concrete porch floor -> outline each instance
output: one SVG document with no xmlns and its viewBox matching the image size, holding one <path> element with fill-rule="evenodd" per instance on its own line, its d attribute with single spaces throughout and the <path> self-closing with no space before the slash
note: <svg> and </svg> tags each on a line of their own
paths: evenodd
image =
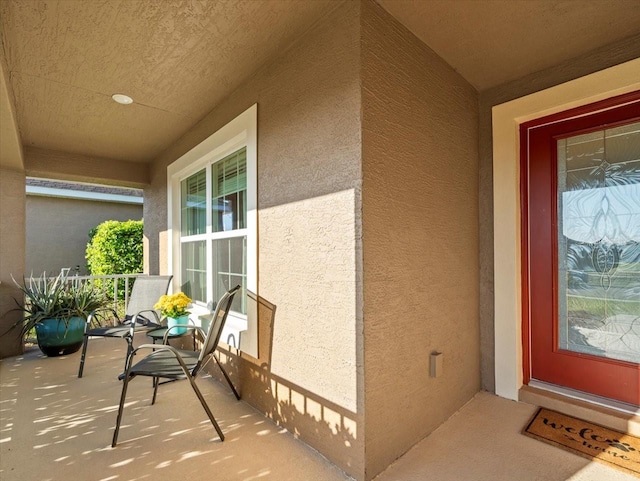
<svg viewBox="0 0 640 481">
<path fill-rule="evenodd" d="M 112 449 L 110 445 L 122 385 L 116 379 L 122 368 L 125 343 L 114 340 L 95 340 L 90 347 L 84 378 L 76 378 L 80 353 L 56 358 L 44 358 L 36 347 L 23 355 L 0 361 L 0 477 L 3 481 L 52 480 L 109 481 L 113 480 L 174 479 L 236 481 L 264 480 L 285 481 L 341 481 L 351 479 L 315 451 L 241 401 L 237 402 L 227 387 L 209 378 L 199 378 L 198 382 L 227 438 L 221 443 L 186 381 L 161 386 L 156 405 L 150 406 L 151 387 L 148 379 L 136 379 L 130 385 L 118 447 Z M 480 480 L 495 481 L 632 481 L 635 477 L 521 435 L 520 431 L 535 410 L 535 406 L 506 400 L 481 392 L 443 425 L 377 477 L 375 481 L 421 481 L 430 479 L 442 481 Z"/>
</svg>

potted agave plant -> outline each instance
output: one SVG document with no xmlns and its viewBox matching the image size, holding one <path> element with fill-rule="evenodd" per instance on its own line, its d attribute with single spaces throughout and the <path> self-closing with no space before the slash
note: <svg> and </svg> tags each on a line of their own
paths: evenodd
<svg viewBox="0 0 640 481">
<path fill-rule="evenodd" d="M 23 284 L 13 281 L 24 295 L 24 305 L 18 304 L 18 309 L 24 311 L 24 318 L 15 324 L 14 328 L 20 328 L 24 337 L 35 328 L 38 345 L 41 351 L 48 356 L 57 356 L 76 352 L 82 346 L 84 330 L 87 316 L 94 310 L 103 306 L 106 300 L 102 293 L 94 287 L 92 283 L 70 279 L 61 274 L 54 278 L 47 278 L 45 274 L 38 278 L 25 278 Z"/>
</svg>

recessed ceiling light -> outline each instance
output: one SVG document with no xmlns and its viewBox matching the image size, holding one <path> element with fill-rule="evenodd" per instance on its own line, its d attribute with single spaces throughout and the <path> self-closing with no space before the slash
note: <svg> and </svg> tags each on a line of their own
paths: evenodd
<svg viewBox="0 0 640 481">
<path fill-rule="evenodd" d="M 122 94 L 113 94 L 112 97 L 115 102 L 125 105 L 132 104 L 134 100 L 130 97 L 126 95 Z"/>
</svg>

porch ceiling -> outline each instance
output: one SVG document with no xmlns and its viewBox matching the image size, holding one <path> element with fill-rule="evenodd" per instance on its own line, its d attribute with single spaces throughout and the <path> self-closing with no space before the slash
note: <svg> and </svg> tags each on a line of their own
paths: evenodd
<svg viewBox="0 0 640 481">
<path fill-rule="evenodd" d="M 112 0 L 82 2 L 66 0 L 4 0 L 0 2 L 0 26 L 2 30 L 0 56 L 5 57 L 8 74 L 7 97 L 15 103 L 15 129 L 24 147 L 75 155 L 99 162 L 109 159 L 145 163 L 154 159 L 253 73 L 277 55 L 337 5 L 340 0 L 239 0 L 171 2 Z M 640 32 L 640 9 L 637 0 L 530 0 L 526 2 L 495 0 L 376 0 L 447 61 L 479 90 L 487 89 Z M 134 98 L 135 104 L 121 107 L 110 99 L 113 93 L 124 93 Z M 3 116 L 3 148 L 9 138 L 5 131 L 11 116 Z M 0 156 L 0 167 L 14 161 L 12 155 Z"/>
<path fill-rule="evenodd" d="M 640 33 L 640 4 L 638 0 L 454 0 L 376 0 L 388 11 L 453 67 L 479 91 L 485 90 L 553 66 L 619 40 Z"/>
<path fill-rule="evenodd" d="M 43 0 L 11 0 L 0 2 L 2 35 L 16 107 L 18 125 L 23 145 L 90 156 L 138 162 L 150 161 L 185 132 L 258 68 L 300 36 L 320 17 L 335 6 L 332 0 L 301 2 L 294 0 L 258 1 L 246 0 L 171 2 L 116 0 L 94 1 Z M 134 98 L 135 104 L 127 106 L 116 104 L 110 96 L 115 93 L 123 93 Z"/>
</svg>

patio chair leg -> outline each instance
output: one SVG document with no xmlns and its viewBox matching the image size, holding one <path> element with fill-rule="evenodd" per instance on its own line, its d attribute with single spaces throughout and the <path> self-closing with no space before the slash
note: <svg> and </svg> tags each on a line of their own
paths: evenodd
<svg viewBox="0 0 640 481">
<path fill-rule="evenodd" d="M 224 441 L 225 437 L 221 429 L 215 419 L 205 400 L 200 391 L 195 383 L 194 378 L 190 375 L 186 375 L 193 389 L 201 403 L 209 418 L 211 422 L 219 436 L 221 441 Z"/>
<path fill-rule="evenodd" d="M 125 358 L 125 362 L 124 371 L 125 373 L 127 369 L 127 364 L 130 355 L 133 350 L 133 341 L 134 340 L 129 337 L 125 337 L 125 339 L 127 343 L 127 350 Z"/>
<path fill-rule="evenodd" d="M 86 352 L 89 338 L 86 334 L 83 337 L 83 347 L 80 362 L 78 374 L 78 378 L 82 378 L 83 373 L 83 369 L 85 361 Z"/>
<path fill-rule="evenodd" d="M 226 380 L 234 394 L 237 400 L 240 400 L 240 396 L 234 386 L 230 378 L 219 360 L 214 353 L 212 356 L 215 360 L 222 372 Z"/>
<path fill-rule="evenodd" d="M 127 371 L 124 379 L 120 402 L 119 407 L 115 429 L 112 442 L 112 447 L 116 447 L 119 431 L 120 426 L 122 418 L 127 389 L 129 381 L 129 372 Z"/>
<path fill-rule="evenodd" d="M 151 404 L 154 405 L 156 400 L 157 393 L 159 384 L 159 379 L 158 377 L 154 377 L 153 380 L 153 386 L 154 388 L 152 400 Z"/>
</svg>

